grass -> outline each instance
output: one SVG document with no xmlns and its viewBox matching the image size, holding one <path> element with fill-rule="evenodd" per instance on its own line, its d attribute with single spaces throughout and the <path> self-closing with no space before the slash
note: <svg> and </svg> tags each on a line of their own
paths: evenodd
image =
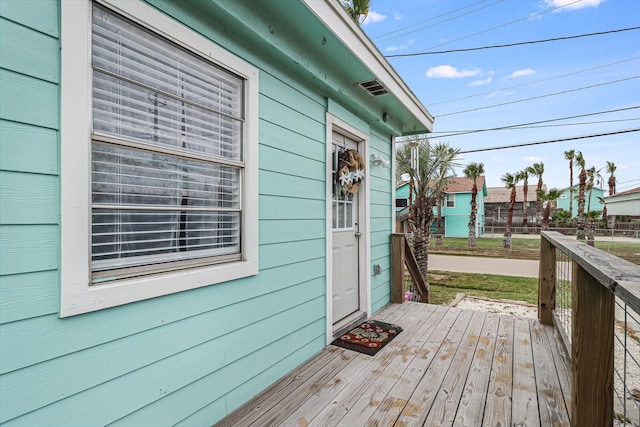
<svg viewBox="0 0 640 427">
<path fill-rule="evenodd" d="M 447 304 L 453 300 L 458 293 L 463 293 L 470 296 L 474 296 L 517 301 L 522 301 L 533 304 L 537 304 L 538 279 L 534 278 L 528 278 L 496 275 L 433 271 L 428 276 L 432 304 Z"/>
<path fill-rule="evenodd" d="M 483 237 L 477 239 L 477 246 L 474 248 L 468 248 L 468 238 L 459 238 L 447 237 L 443 239 L 443 244 L 439 246 L 435 244 L 435 239 L 432 240 L 428 253 L 435 254 L 442 254 L 457 255 L 534 260 L 539 259 L 539 239 L 515 238 L 512 239 L 512 249 L 507 249 L 502 246 L 502 237 L 497 238 Z M 596 240 L 595 247 L 636 264 L 640 264 L 640 241 L 636 242 L 615 242 L 603 240 Z"/>
</svg>

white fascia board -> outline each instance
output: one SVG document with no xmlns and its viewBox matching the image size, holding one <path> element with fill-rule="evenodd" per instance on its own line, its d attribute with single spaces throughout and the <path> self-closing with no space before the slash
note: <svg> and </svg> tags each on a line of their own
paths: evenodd
<svg viewBox="0 0 640 427">
<path fill-rule="evenodd" d="M 418 119 L 424 124 L 425 128 L 431 132 L 434 118 L 407 85 L 377 48 L 345 11 L 337 0 L 302 0 L 305 5 L 317 16 L 352 53 L 358 59 L 369 68 L 376 78 Z"/>
</svg>

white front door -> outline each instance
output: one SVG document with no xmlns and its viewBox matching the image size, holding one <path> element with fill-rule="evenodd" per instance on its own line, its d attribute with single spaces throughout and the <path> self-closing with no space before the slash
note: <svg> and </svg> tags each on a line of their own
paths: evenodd
<svg viewBox="0 0 640 427">
<path fill-rule="evenodd" d="M 333 176 L 334 180 L 332 199 L 332 280 L 333 286 L 332 290 L 333 320 L 334 325 L 360 309 L 360 256 L 359 241 L 360 237 L 359 198 L 358 193 L 347 192 L 340 183 L 338 167 L 340 155 L 346 150 L 358 150 L 358 142 L 334 131 L 332 139 Z"/>
</svg>

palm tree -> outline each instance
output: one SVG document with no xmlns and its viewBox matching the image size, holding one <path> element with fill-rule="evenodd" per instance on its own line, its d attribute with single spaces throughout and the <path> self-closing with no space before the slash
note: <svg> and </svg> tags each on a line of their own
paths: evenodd
<svg viewBox="0 0 640 427">
<path fill-rule="evenodd" d="M 587 174 L 585 164 L 585 160 L 582 152 L 578 152 L 575 157 L 574 162 L 580 168 L 579 179 L 578 206 L 578 218 L 576 228 L 576 232 L 577 240 L 585 240 L 585 191 L 587 178 Z"/>
<path fill-rule="evenodd" d="M 530 175 L 534 175 L 538 177 L 537 189 L 536 193 L 541 190 L 543 185 L 543 181 L 542 177 L 544 172 L 544 164 L 541 162 L 535 163 L 527 168 Z M 537 197 L 536 202 L 536 223 L 539 224 L 542 218 L 542 203 L 539 197 Z"/>
<path fill-rule="evenodd" d="M 362 23 L 368 14 L 369 10 L 369 6 L 370 0 L 346 0 L 342 2 L 344 8 L 354 21 L 359 25 Z"/>
<path fill-rule="evenodd" d="M 523 181 L 523 219 L 522 223 L 523 223 L 524 232 L 527 233 L 528 231 L 528 200 L 527 202 L 528 194 L 528 184 L 529 172 L 527 168 L 517 173 L 517 177 L 519 181 Z"/>
<path fill-rule="evenodd" d="M 468 247 L 476 247 L 476 207 L 477 209 L 476 199 L 478 191 L 477 184 L 477 179 L 485 173 L 484 167 L 483 163 L 471 163 L 466 166 L 463 172 L 465 176 L 473 181 L 471 200 L 471 210 L 469 224 L 469 228 Z"/>
<path fill-rule="evenodd" d="M 436 237 L 436 245 L 442 245 L 442 237 L 444 233 L 442 217 L 442 208 L 445 192 L 445 187 L 443 186 L 437 194 L 436 203 L 437 218 L 436 223 L 437 232 Z M 434 147 L 434 156 L 437 158 L 447 158 L 451 155 L 455 157 L 454 153 L 455 149 L 445 144 L 439 144 Z M 448 175 L 453 175 L 454 171 L 452 168 L 450 163 L 445 162 L 441 162 L 439 168 L 437 182 L 442 182 L 446 187 L 447 181 L 442 178 Z"/>
<path fill-rule="evenodd" d="M 562 192 L 555 188 L 553 188 L 546 192 L 542 189 L 538 189 L 536 193 L 538 198 L 544 203 L 544 209 L 542 223 L 542 230 L 549 230 L 549 225 L 551 214 L 551 210 L 552 202 L 558 199 L 562 193 Z"/>
<path fill-rule="evenodd" d="M 511 248 L 511 227 L 514 207 L 516 200 L 517 174 L 506 173 L 501 179 L 505 184 L 506 188 L 511 189 L 510 202 L 508 212 L 507 222 L 505 231 L 504 235 L 503 246 L 509 249 Z"/>
<path fill-rule="evenodd" d="M 616 185 L 615 172 L 617 169 L 616 165 L 613 162 L 607 161 L 606 171 L 609 175 L 608 181 L 609 191 L 609 196 L 616 194 Z"/>
<path fill-rule="evenodd" d="M 596 222 L 602 213 L 602 211 L 589 211 L 586 215 L 586 231 L 587 245 L 594 246 Z"/>
<path fill-rule="evenodd" d="M 413 240 L 415 256 L 420 270 L 426 282 L 428 269 L 428 254 L 430 239 L 430 228 L 434 220 L 434 207 L 439 193 L 443 190 L 457 165 L 455 159 L 460 149 L 453 149 L 446 143 L 438 143 L 432 147 L 426 137 L 417 137 L 406 140 L 397 153 L 397 167 L 403 173 L 408 173 L 414 184 L 413 190 L 415 197 L 414 201 L 409 210 L 409 224 L 413 233 Z M 418 142 L 417 170 L 411 167 L 410 148 L 408 142 Z"/>
<path fill-rule="evenodd" d="M 569 189 L 570 193 L 569 214 L 571 220 L 573 217 L 573 162 L 576 154 L 574 149 L 564 152 L 565 159 L 569 161 L 570 179 L 570 184 Z"/>
</svg>

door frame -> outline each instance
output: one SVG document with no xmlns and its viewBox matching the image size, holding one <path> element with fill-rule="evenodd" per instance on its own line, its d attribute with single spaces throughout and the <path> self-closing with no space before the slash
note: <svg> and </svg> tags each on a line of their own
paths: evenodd
<svg viewBox="0 0 640 427">
<path fill-rule="evenodd" d="M 335 333 L 339 331 L 351 321 L 355 322 L 363 316 L 367 318 L 371 316 L 371 272 L 369 267 L 371 263 L 370 242 L 370 209 L 369 205 L 370 197 L 369 172 L 370 168 L 369 155 L 369 136 L 328 112 L 326 118 L 326 257 L 326 345 L 330 344 L 335 337 Z M 360 183 L 361 187 L 358 193 L 358 208 L 359 230 L 362 234 L 358 241 L 359 295 L 359 308 L 355 313 L 334 326 L 333 319 L 333 271 L 332 248 L 333 241 L 332 212 L 332 196 L 333 192 L 332 173 L 332 135 L 334 131 L 358 141 L 360 154 L 365 159 L 367 172 L 364 180 Z"/>
</svg>

